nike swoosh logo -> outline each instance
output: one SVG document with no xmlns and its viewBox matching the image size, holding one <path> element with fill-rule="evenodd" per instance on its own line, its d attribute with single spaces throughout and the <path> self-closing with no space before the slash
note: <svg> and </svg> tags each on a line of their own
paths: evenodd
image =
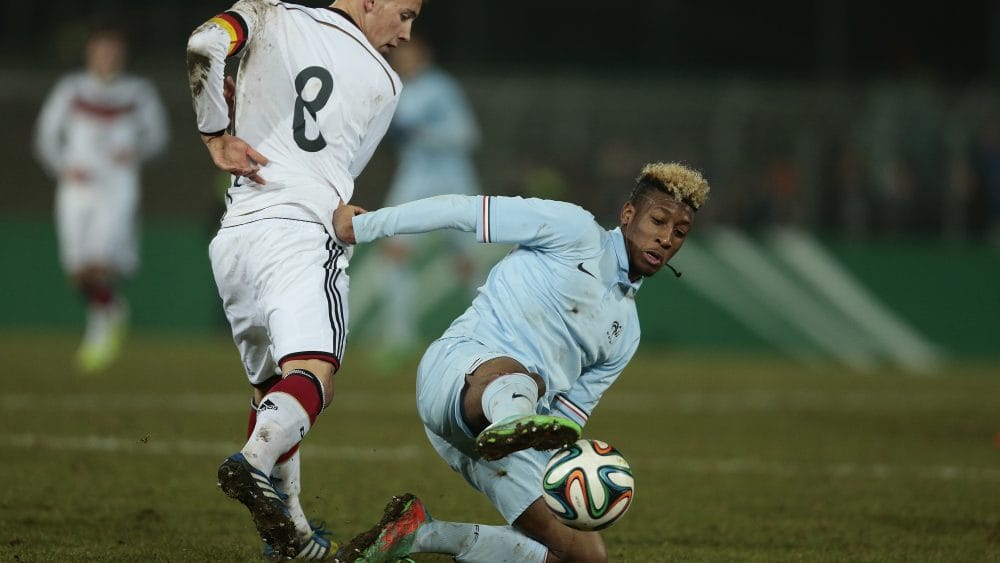
<svg viewBox="0 0 1000 563">
<path fill-rule="evenodd" d="M 586 269 L 583 262 L 582 262 L 578 264 L 578 270 L 596 279 L 597 279 L 595 275 Z"/>
<path fill-rule="evenodd" d="M 511 398 L 514 399 L 521 398 L 528 399 L 528 397 L 522 394 L 516 393 L 512 393 L 512 394 Z"/>
</svg>

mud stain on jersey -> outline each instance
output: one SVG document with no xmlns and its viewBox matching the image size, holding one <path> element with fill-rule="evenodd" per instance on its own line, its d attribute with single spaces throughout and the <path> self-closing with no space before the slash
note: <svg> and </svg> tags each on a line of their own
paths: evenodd
<svg viewBox="0 0 1000 563">
<path fill-rule="evenodd" d="M 190 88 L 194 97 L 198 97 L 203 93 L 208 79 L 211 62 L 208 56 L 199 53 L 195 53 L 188 51 L 186 61 Z"/>
</svg>

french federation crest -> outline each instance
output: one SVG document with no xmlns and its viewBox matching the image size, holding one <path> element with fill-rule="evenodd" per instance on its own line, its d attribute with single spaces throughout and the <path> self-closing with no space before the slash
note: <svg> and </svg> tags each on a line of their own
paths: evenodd
<svg viewBox="0 0 1000 563">
<path fill-rule="evenodd" d="M 624 326 L 619 321 L 614 321 L 611 326 L 607 334 L 609 343 L 613 343 L 620 335 Z"/>
</svg>

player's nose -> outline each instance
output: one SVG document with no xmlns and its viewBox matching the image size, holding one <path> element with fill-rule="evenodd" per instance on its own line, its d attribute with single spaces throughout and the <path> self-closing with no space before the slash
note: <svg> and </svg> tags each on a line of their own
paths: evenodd
<svg viewBox="0 0 1000 563">
<path fill-rule="evenodd" d="M 673 238 L 670 234 L 670 230 L 666 232 L 658 235 L 656 239 L 657 244 L 662 248 L 669 249 L 673 247 L 674 243 Z"/>
</svg>

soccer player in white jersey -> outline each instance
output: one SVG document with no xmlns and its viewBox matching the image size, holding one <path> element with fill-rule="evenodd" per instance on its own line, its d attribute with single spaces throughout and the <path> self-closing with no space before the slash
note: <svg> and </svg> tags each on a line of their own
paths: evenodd
<svg viewBox="0 0 1000 563">
<path fill-rule="evenodd" d="M 418 410 L 432 445 L 449 465 L 492 502 L 510 526 L 492 526 L 431 520 L 421 500 L 409 494 L 391 500 L 380 523 L 341 548 L 340 561 L 392 562 L 413 552 L 447 553 L 464 562 L 603 562 L 608 558 L 600 533 L 574 530 L 557 521 L 541 498 L 541 475 L 555 445 L 573 441 L 606 390 L 613 384 L 638 348 L 640 332 L 635 298 L 644 278 L 655 274 L 680 250 L 710 187 L 699 173 L 681 165 L 657 163 L 645 166 L 620 214 L 620 227 L 604 230 L 588 212 L 572 204 L 545 200 L 461 195 L 438 196 L 368 213 L 352 206 L 340 207 L 334 219 L 340 240 L 361 243 L 388 236 L 447 228 L 476 233 L 479 242 L 516 243 L 517 247 L 494 267 L 472 304 L 426 352 L 418 368 L 417 389 Z"/>
<path fill-rule="evenodd" d="M 269 553 L 277 557 L 324 558 L 331 555 L 331 542 L 310 527 L 300 503 L 299 443 L 334 396 L 333 378 L 343 358 L 348 322 L 346 267 L 352 251 L 333 237 L 332 217 L 337 205 L 352 198 L 355 177 L 361 172 L 390 124 L 402 84 L 382 55 L 409 38 L 412 23 L 421 10 L 423 0 L 338 0 L 327 8 L 310 8 L 274 0 L 242 0 L 196 29 L 187 42 L 187 65 L 199 130 L 215 165 L 234 176 L 221 226 L 209 249 L 213 272 L 254 395 L 248 440 L 242 450 L 223 461 L 218 474 L 223 492 L 247 506 Z M 225 92 L 224 65 L 232 57 L 240 57 L 231 120 Z"/>
<path fill-rule="evenodd" d="M 139 199 L 140 163 L 160 153 L 167 143 L 168 132 L 163 107 L 154 86 L 144 78 L 123 74 L 128 44 L 120 31 L 105 27 L 96 31 L 89 37 L 85 49 L 85 69 L 62 78 L 45 101 L 36 126 L 36 152 L 46 171 L 58 180 L 55 202 L 56 222 L 62 267 L 88 304 L 86 330 L 76 358 L 80 368 L 86 374 L 102 371 L 116 359 L 122 343 L 128 312 L 124 298 L 116 290 L 122 278 L 134 273 L 138 264 L 137 216 Z"/>
</svg>

